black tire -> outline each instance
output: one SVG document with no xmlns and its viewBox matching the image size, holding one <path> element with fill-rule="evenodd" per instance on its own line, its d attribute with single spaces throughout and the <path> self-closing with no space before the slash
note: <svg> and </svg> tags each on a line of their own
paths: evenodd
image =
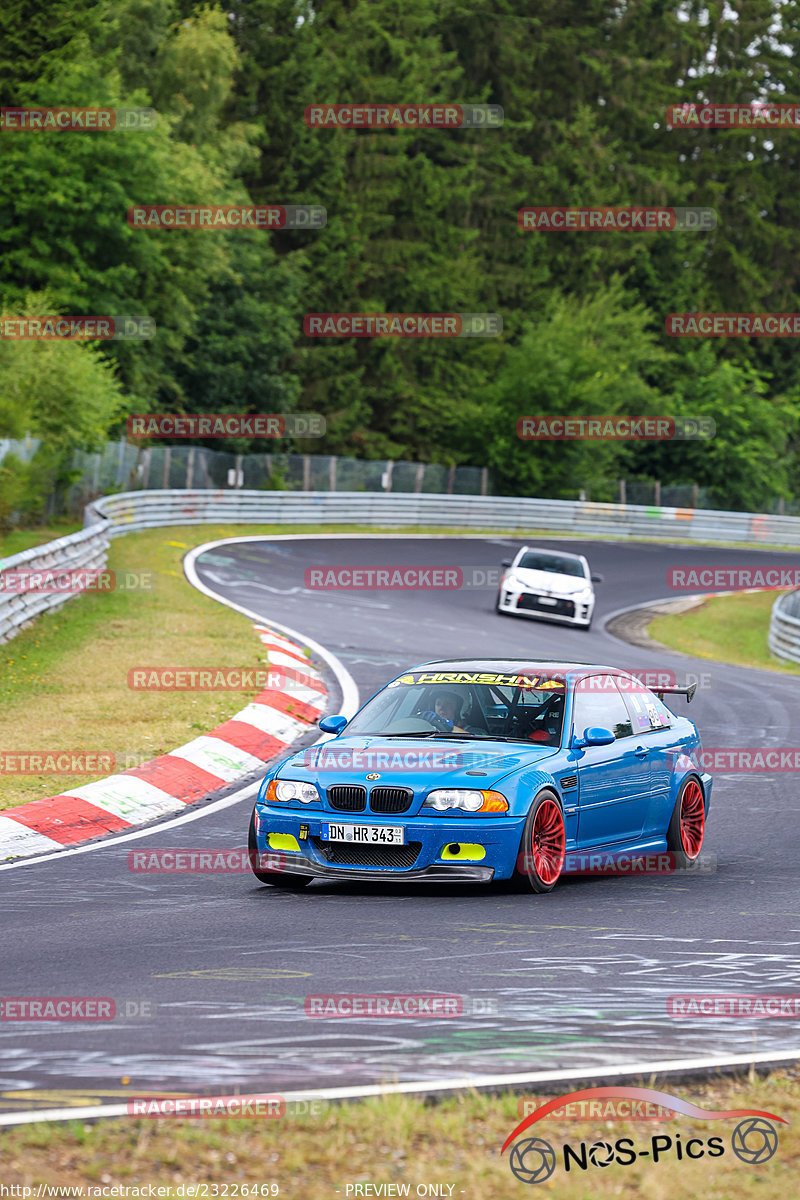
<svg viewBox="0 0 800 1200">
<path fill-rule="evenodd" d="M 680 870 L 688 869 L 696 860 L 701 852 L 705 829 L 705 800 L 701 783 L 696 776 L 689 776 L 682 785 L 674 807 L 667 833 L 667 848 L 674 856 L 675 869 Z M 680 828 L 682 814 L 684 818 L 684 829 Z"/>
<path fill-rule="evenodd" d="M 535 893 L 543 893 L 552 891 L 556 884 L 563 868 L 565 844 L 565 831 L 563 813 L 558 797 L 552 789 L 546 788 L 538 793 L 528 813 L 520 844 L 515 872 L 512 881 L 516 890 L 531 890 Z M 544 876 L 540 872 L 535 861 L 533 840 L 535 824 L 542 822 L 543 816 L 540 811 L 547 804 L 550 815 L 554 815 L 554 809 L 557 809 L 561 835 L 560 862 L 553 861 L 551 872 Z"/>
<path fill-rule="evenodd" d="M 258 861 L 258 851 L 255 828 L 255 811 L 252 812 L 248 837 L 248 847 L 250 864 L 254 874 L 261 883 L 274 886 L 286 890 L 299 890 L 307 886 L 311 881 L 311 876 L 302 875 L 278 871 L 262 872 L 255 868 Z"/>
</svg>

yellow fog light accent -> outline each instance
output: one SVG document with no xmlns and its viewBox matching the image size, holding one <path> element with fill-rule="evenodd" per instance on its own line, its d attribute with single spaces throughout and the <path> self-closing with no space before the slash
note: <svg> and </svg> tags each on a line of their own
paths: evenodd
<svg viewBox="0 0 800 1200">
<path fill-rule="evenodd" d="M 296 852 L 300 851 L 299 844 L 293 835 L 276 833 L 268 833 L 268 842 L 270 849 L 283 851 Z"/>
<path fill-rule="evenodd" d="M 486 852 L 485 848 L 481 844 L 459 843 L 450 843 L 443 847 L 440 857 L 445 860 L 478 861 L 485 858 Z"/>
</svg>

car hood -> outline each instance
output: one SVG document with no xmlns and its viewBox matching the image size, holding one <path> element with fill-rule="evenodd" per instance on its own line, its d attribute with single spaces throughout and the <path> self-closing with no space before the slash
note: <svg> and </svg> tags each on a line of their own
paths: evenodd
<svg viewBox="0 0 800 1200">
<path fill-rule="evenodd" d="M 526 586 L 534 590 L 560 596 L 572 595 L 583 590 L 591 585 L 590 581 L 584 577 L 567 576 L 539 570 L 515 568 L 510 573 Z"/>
<path fill-rule="evenodd" d="M 419 789 L 427 786 L 490 789 L 495 781 L 518 769 L 533 765 L 557 753 L 558 747 L 465 738 L 457 741 L 446 738 L 407 738 L 352 735 L 333 739 L 297 752 L 282 763 L 277 773 L 278 778 L 304 779 L 326 788 L 338 784 L 364 784 L 368 786 L 395 786 Z"/>
</svg>

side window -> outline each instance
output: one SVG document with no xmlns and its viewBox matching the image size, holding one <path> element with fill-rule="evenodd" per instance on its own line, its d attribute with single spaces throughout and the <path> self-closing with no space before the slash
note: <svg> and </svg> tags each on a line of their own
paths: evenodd
<svg viewBox="0 0 800 1200">
<path fill-rule="evenodd" d="M 625 689 L 624 694 L 635 733 L 642 733 L 669 727 L 673 724 L 673 716 L 661 700 L 647 689 L 640 687 Z"/>
<path fill-rule="evenodd" d="M 610 729 L 617 739 L 632 736 L 633 726 L 624 700 L 617 688 L 613 678 L 607 675 L 590 676 L 578 682 L 574 694 L 573 727 L 578 736 L 582 736 L 587 728 L 602 727 Z"/>
</svg>

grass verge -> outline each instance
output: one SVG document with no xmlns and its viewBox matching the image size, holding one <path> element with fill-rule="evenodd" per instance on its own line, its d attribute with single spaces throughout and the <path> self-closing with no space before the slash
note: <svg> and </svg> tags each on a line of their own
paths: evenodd
<svg viewBox="0 0 800 1200">
<path fill-rule="evenodd" d="M 736 665 L 760 668 L 791 674 L 800 674 L 800 664 L 784 664 L 770 654 L 767 644 L 767 635 L 772 607 L 778 593 L 772 592 L 741 594 L 714 598 L 685 613 L 654 617 L 647 628 L 650 636 L 668 647 L 699 658 L 711 659 Z"/>
<path fill-rule="evenodd" d="M 203 734 L 244 707 L 254 692 L 178 692 L 132 691 L 128 686 L 128 671 L 135 667 L 256 667 L 264 664 L 264 650 L 246 619 L 198 592 L 185 581 L 181 560 L 187 549 L 203 541 L 242 533 L 241 527 L 163 528 L 113 540 L 108 563 L 119 579 L 129 572 L 149 571 L 151 587 L 84 594 L 42 618 L 0 648 L 0 744 L 5 752 L 49 754 L 66 751 L 97 751 L 114 756 L 117 770 L 135 766 Z M 104 767 L 95 775 L 3 774 L 0 810 L 58 793 L 112 773 Z"/>
<path fill-rule="evenodd" d="M 83 527 L 81 522 L 66 518 L 60 518 L 53 521 L 51 525 L 25 529 L 15 530 L 5 534 L 0 533 L 0 560 L 16 555 L 24 551 L 41 545 L 78 531 Z"/>
<path fill-rule="evenodd" d="M 432 1195 L 479 1200 L 520 1197 L 530 1193 L 509 1169 L 509 1150 L 501 1158 L 499 1148 L 520 1120 L 520 1096 L 468 1093 L 432 1103 L 404 1096 L 328 1107 L 320 1115 L 268 1120 L 116 1120 L 21 1127 L 5 1131 L 0 1146 L 0 1178 L 4 1183 L 32 1187 L 34 1198 L 39 1184 L 66 1187 L 159 1185 L 174 1195 L 189 1195 L 188 1184 L 208 1185 L 206 1196 L 251 1196 L 243 1188 L 261 1184 L 258 1196 L 270 1195 L 269 1184 L 290 1200 L 346 1200 L 350 1197 L 407 1194 L 395 1188 L 375 1190 L 378 1184 L 408 1185 L 410 1197 Z M 769 1200 L 794 1196 L 800 1155 L 800 1079 L 793 1069 L 765 1076 L 678 1085 L 664 1084 L 662 1089 L 710 1110 L 759 1109 L 782 1117 L 790 1123 L 778 1126 L 778 1149 L 769 1162 L 752 1166 L 734 1155 L 730 1141 L 738 1119 L 692 1120 L 681 1116 L 662 1121 L 580 1120 L 546 1118 L 520 1136 L 545 1138 L 557 1152 L 555 1172 L 535 1193 L 567 1200 L 646 1196 L 655 1200 L 680 1200 L 701 1195 L 708 1200 Z M 578 1153 L 580 1143 L 613 1142 L 620 1137 L 632 1138 L 636 1149 L 651 1151 L 630 1165 L 564 1169 L 563 1145 L 568 1142 Z M 677 1157 L 678 1134 L 682 1151 L 691 1138 L 720 1137 L 725 1151 L 717 1157 Z M 651 1137 L 672 1136 L 672 1146 L 653 1162 Z"/>
</svg>

